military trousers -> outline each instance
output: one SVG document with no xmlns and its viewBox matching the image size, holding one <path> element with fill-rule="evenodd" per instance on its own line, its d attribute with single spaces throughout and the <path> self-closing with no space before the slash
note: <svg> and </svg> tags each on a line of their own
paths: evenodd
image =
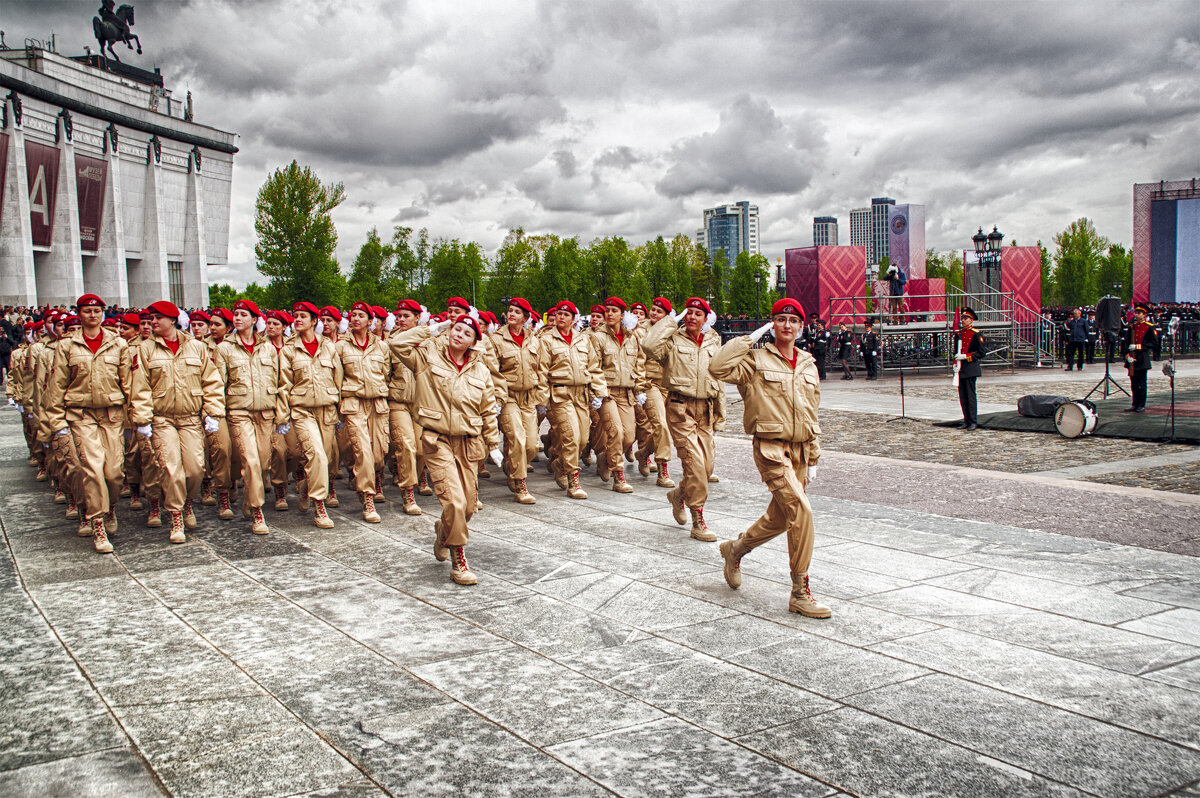
<svg viewBox="0 0 1200 798">
<path fill-rule="evenodd" d="M 747 551 L 755 548 L 782 534 L 787 534 L 790 573 L 794 583 L 800 575 L 807 573 L 812 556 L 814 529 L 812 510 L 806 496 L 807 473 L 803 443 L 768 439 L 754 437 L 753 442 L 753 457 L 762 479 L 771 493 L 771 500 L 765 513 L 746 530 L 740 538 Z"/>
<path fill-rule="evenodd" d="M 87 521 L 103 517 L 112 509 L 120 493 L 123 479 L 124 447 L 123 431 L 124 409 L 120 405 L 108 408 L 98 409 L 66 407 L 66 418 L 78 457 L 79 477 L 77 482 L 85 504 Z"/>
</svg>

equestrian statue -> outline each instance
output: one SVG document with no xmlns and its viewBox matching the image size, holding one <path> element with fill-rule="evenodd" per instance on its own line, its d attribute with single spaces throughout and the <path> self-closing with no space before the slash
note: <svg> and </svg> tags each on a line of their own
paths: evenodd
<svg viewBox="0 0 1200 798">
<path fill-rule="evenodd" d="M 134 23 L 134 5 L 122 5 L 114 11 L 115 0 L 102 0 L 102 5 L 98 10 L 99 16 L 93 17 L 93 26 L 96 39 L 99 43 L 101 53 L 103 57 L 105 46 L 116 61 L 121 62 L 112 47 L 113 43 L 123 42 L 131 49 L 136 45 L 138 55 L 143 54 L 138 36 L 130 31 Z"/>
</svg>

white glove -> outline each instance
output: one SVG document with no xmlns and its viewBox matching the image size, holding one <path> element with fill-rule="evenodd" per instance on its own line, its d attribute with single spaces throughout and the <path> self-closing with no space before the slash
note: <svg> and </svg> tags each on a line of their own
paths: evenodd
<svg viewBox="0 0 1200 798">
<path fill-rule="evenodd" d="M 597 396 L 592 399 L 591 404 L 591 408 L 595 410 L 599 410 L 603 403 L 604 397 Z"/>
<path fill-rule="evenodd" d="M 216 433 L 219 429 L 219 424 L 217 420 L 211 417 L 206 416 L 204 419 L 204 431 L 208 433 Z"/>
<path fill-rule="evenodd" d="M 146 425 L 135 427 L 135 433 L 146 439 L 152 439 L 152 426 L 148 424 Z"/>
<path fill-rule="evenodd" d="M 493 411 L 496 416 L 500 415 L 502 411 L 502 406 L 498 401 L 494 406 Z"/>
<path fill-rule="evenodd" d="M 635 399 L 637 405 L 642 406 L 646 403 L 647 397 L 646 393 L 643 392 L 636 394 Z"/>
<path fill-rule="evenodd" d="M 13 398 L 9 397 L 8 402 L 9 406 L 11 406 L 15 408 L 18 407 L 18 406 Z"/>
<path fill-rule="evenodd" d="M 954 356 L 955 361 L 965 361 L 967 358 L 966 354 L 960 353 Z"/>
<path fill-rule="evenodd" d="M 69 432 L 69 428 L 65 427 L 58 430 L 53 434 L 57 437 L 67 435 Z"/>
<path fill-rule="evenodd" d="M 548 408 L 544 405 L 536 405 L 536 412 L 539 414 L 544 415 L 548 413 Z"/>
<path fill-rule="evenodd" d="M 815 481 L 817 474 L 817 470 L 818 466 L 812 465 L 807 467 L 807 478 L 809 482 Z"/>
<path fill-rule="evenodd" d="M 756 343 L 773 327 L 773 322 L 769 322 L 749 334 L 749 338 L 752 343 Z"/>
<path fill-rule="evenodd" d="M 276 433 L 282 436 L 286 436 L 291 428 L 290 422 L 289 424 L 276 425 L 275 429 Z"/>
<path fill-rule="evenodd" d="M 877 350 L 872 352 L 872 356 L 878 356 L 879 352 Z"/>
<path fill-rule="evenodd" d="M 451 320 L 447 319 L 430 325 L 431 334 L 438 335 L 443 331 L 449 328 L 453 323 Z"/>
<path fill-rule="evenodd" d="M 345 422 L 343 418 L 339 416 L 335 429 L 340 432 L 345 426 Z"/>
<path fill-rule="evenodd" d="M 500 449 L 493 449 L 490 453 L 491 462 L 495 464 L 498 468 L 503 468 L 503 456 Z"/>
</svg>

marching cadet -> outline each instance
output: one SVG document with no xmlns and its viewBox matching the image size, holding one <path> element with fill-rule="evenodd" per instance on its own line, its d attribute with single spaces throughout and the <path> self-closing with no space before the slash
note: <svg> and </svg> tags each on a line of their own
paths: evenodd
<svg viewBox="0 0 1200 798">
<path fill-rule="evenodd" d="M 972 309 L 965 306 L 960 313 L 959 346 L 955 358 L 957 384 L 961 408 L 963 413 L 963 422 L 956 428 L 971 431 L 977 429 L 976 409 L 977 405 L 976 384 L 978 377 L 982 375 L 981 361 L 985 353 L 983 336 L 973 326 L 978 314 Z"/>
<path fill-rule="evenodd" d="M 130 510 L 140 510 L 144 509 L 143 494 L 149 505 L 148 526 L 152 528 L 161 527 L 161 498 L 160 474 L 150 440 L 135 434 L 131 419 L 132 405 L 132 390 L 125 409 L 124 435 L 125 439 L 124 468 L 125 480 L 130 489 Z M 137 365 L 138 346 L 141 342 L 139 313 L 129 312 L 118 317 L 118 333 L 126 343 L 129 351 L 131 372 Z"/>
<path fill-rule="evenodd" d="M 653 452 L 651 447 L 652 431 L 652 423 L 648 417 L 646 404 L 636 405 L 634 410 L 635 428 L 635 461 L 641 475 L 648 478 L 653 464 Z M 630 305 L 630 310 L 637 318 L 637 331 L 639 338 L 643 338 L 650 326 L 647 307 L 644 303 L 635 302 Z M 636 387 L 636 393 L 646 393 L 649 402 L 647 387 L 649 379 L 645 374 L 646 360 L 639 350 L 639 368 L 643 374 L 643 382 Z"/>
<path fill-rule="evenodd" d="M 665 392 L 661 386 L 663 377 L 662 366 L 660 362 L 646 356 L 644 347 L 641 352 L 641 371 L 644 379 L 638 393 L 645 393 L 647 398 L 642 408 L 646 420 L 647 436 L 639 445 L 638 461 L 640 473 L 644 476 L 657 472 L 656 484 L 661 487 L 674 488 L 676 483 L 668 475 L 667 466 L 671 451 L 671 440 L 666 418 Z M 673 306 L 665 297 L 656 297 L 651 304 L 644 324 L 643 339 L 654 323 L 669 315 L 673 316 Z"/>
<path fill-rule="evenodd" d="M 44 351 L 39 362 L 38 383 L 40 387 L 36 403 L 38 410 L 38 439 L 49 445 L 48 470 L 56 485 L 55 502 L 67 504 L 66 518 L 70 520 L 80 519 L 80 536 L 91 534 L 91 529 L 86 522 L 85 513 L 80 511 L 79 504 L 83 501 L 82 478 L 78 452 L 73 438 L 68 435 L 53 436 L 50 424 L 51 402 L 62 400 L 51 395 L 50 388 L 54 379 L 59 350 L 63 348 L 69 336 L 73 335 L 82 325 L 78 316 L 61 314 L 56 316 L 53 328 L 57 337 Z"/>
<path fill-rule="evenodd" d="M 194 338 L 203 341 L 210 335 L 210 317 L 208 313 L 203 310 L 196 310 L 189 313 L 189 330 Z"/>
<path fill-rule="evenodd" d="M 391 464 L 394 469 L 396 487 L 401 488 L 403 509 L 408 515 L 421 515 L 422 511 L 416 502 L 414 492 L 417 482 L 417 447 L 418 435 L 413 417 L 413 404 L 415 389 L 412 371 L 398 358 L 392 356 L 388 384 L 389 428 Z M 399 300 L 395 316 L 395 326 L 389 338 L 394 338 L 416 327 L 425 311 L 419 303 L 411 299 Z"/>
<path fill-rule="evenodd" d="M 231 520 L 234 516 L 231 497 L 234 486 L 234 474 L 240 472 L 241 464 L 233 449 L 227 419 L 223 416 L 216 418 L 217 426 L 215 431 L 205 433 L 207 464 L 206 474 L 211 484 L 211 489 L 217 490 L 218 517 L 222 520 Z M 213 308 L 210 313 L 210 334 L 205 343 L 215 367 L 216 350 L 227 338 L 233 336 L 234 318 L 230 310 L 223 308 Z"/>
<path fill-rule="evenodd" d="M 144 310 L 139 313 L 139 334 L 142 341 L 150 340 L 154 336 L 153 314 L 148 310 Z"/>
<path fill-rule="evenodd" d="M 276 417 L 287 418 L 287 397 L 279 388 L 279 353 L 255 327 L 263 320 L 263 312 L 251 300 L 238 300 L 233 307 L 234 333 L 216 348 L 215 363 L 218 377 L 224 385 L 225 411 L 232 447 L 241 463 L 243 486 L 242 511 L 244 517 L 252 520 L 252 533 L 262 535 L 270 533 L 261 510 L 265 500 L 264 471 L 268 468 L 273 433 L 286 434 L 287 429 L 277 425 Z"/>
<path fill-rule="evenodd" d="M 309 510 L 303 475 L 303 471 L 299 469 L 298 457 L 299 445 L 294 428 L 289 428 L 286 434 L 272 433 L 271 437 L 269 462 L 267 464 L 275 499 L 273 507 L 277 511 L 285 511 L 289 508 L 286 497 L 289 474 L 295 472 L 297 476 L 296 490 L 300 509 L 305 511 Z M 267 342 L 280 353 L 284 346 L 286 333 L 293 323 L 293 317 L 285 311 L 278 310 L 265 313 L 265 334 Z"/>
<path fill-rule="evenodd" d="M 341 395 L 342 369 L 335 345 L 327 338 L 317 334 L 318 310 L 312 303 L 300 301 L 293 306 L 295 336 L 285 343 L 280 353 L 279 392 L 288 398 L 283 416 L 277 416 L 276 423 L 282 426 L 291 425 L 296 436 L 302 460 L 308 497 L 312 503 L 315 526 L 327 529 L 334 526 L 326 510 L 326 502 L 330 494 L 330 466 L 338 422 L 337 405 Z"/>
<path fill-rule="evenodd" d="M 353 460 L 355 486 L 363 506 L 363 519 L 373 524 L 382 521 L 375 508 L 374 501 L 379 488 L 389 440 L 388 423 L 388 379 L 391 357 L 387 345 L 369 332 L 373 315 L 369 305 L 360 301 L 352 305 L 349 315 L 349 334 L 335 344 L 343 369 L 340 408 L 345 427 L 348 448 Z"/>
<path fill-rule="evenodd" d="M 820 397 L 820 381 L 812 357 L 794 345 L 805 315 L 798 301 L 785 297 L 772 306 L 772 321 L 749 335 L 736 337 L 722 346 L 708 366 L 713 377 L 737 385 L 744 402 L 743 422 L 745 432 L 753 436 L 753 457 L 762 478 L 773 496 L 765 514 L 737 538 L 720 544 L 726 582 L 734 590 L 741 585 L 740 560 L 750 551 L 786 531 L 792 587 L 788 610 L 813 618 L 830 618 L 830 609 L 818 603 L 811 594 L 808 574 L 814 535 L 812 512 L 805 493 L 806 486 L 815 476 L 820 453 L 817 414 Z M 776 340 L 759 349 L 750 348 L 770 329 Z"/>
<path fill-rule="evenodd" d="M 529 464 L 537 450 L 537 431 L 539 425 L 536 406 L 538 397 L 545 389 L 544 375 L 539 369 L 542 341 L 531 333 L 529 323 L 533 312 L 530 303 L 522 297 L 513 297 L 509 302 L 505 318 L 506 324 L 491 335 L 491 343 L 497 355 L 501 376 L 507 383 L 507 398 L 503 405 L 499 418 L 499 424 L 504 440 L 504 451 L 503 467 L 516 503 L 534 504 L 537 500 L 528 492 L 526 482 Z"/>
<path fill-rule="evenodd" d="M 131 394 L 131 363 L 128 345 L 115 331 L 103 329 L 105 302 L 96 294 L 86 294 L 78 299 L 76 304 L 82 323 L 81 328 L 64 339 L 57 352 L 47 400 L 48 424 L 55 438 L 72 436 L 79 462 L 80 474 L 79 482 L 86 514 L 79 513 L 91 531 L 95 550 L 100 553 L 111 553 L 114 549 L 107 536 L 117 531 L 116 503 L 121 489 L 123 457 L 123 428 L 126 404 Z"/>
<path fill-rule="evenodd" d="M 580 445 L 588 439 L 590 428 L 589 410 L 598 410 L 607 396 L 607 388 L 600 368 L 598 355 L 588 335 L 580 333 L 573 327 L 579 312 L 573 303 L 565 300 L 558 305 L 554 329 L 544 337 L 539 369 L 544 376 L 546 387 L 538 404 L 547 406 L 551 429 L 557 434 L 557 457 L 554 467 L 556 479 L 565 484 L 567 495 L 574 499 L 586 499 L 588 494 L 579 485 Z"/>
<path fill-rule="evenodd" d="M 634 408 L 645 404 L 646 396 L 635 388 L 645 380 L 638 366 L 640 357 L 639 342 L 641 337 L 636 330 L 637 317 L 628 311 L 627 302 L 616 296 L 607 298 L 604 307 L 604 322 L 597 330 L 594 337 L 608 393 L 599 410 L 602 431 L 603 452 L 598 454 L 606 459 L 605 475 L 611 473 L 614 491 L 624 493 L 634 492 L 624 476 L 623 454 L 631 450 L 635 440 L 636 432 Z"/>
<path fill-rule="evenodd" d="M 648 359 L 661 365 L 663 389 L 667 391 L 666 424 L 679 455 L 682 471 L 680 485 L 667 493 L 675 521 L 681 525 L 687 523 L 687 510 L 691 515 L 691 537 L 704 542 L 716 541 L 716 536 L 708 527 L 703 513 L 708 493 L 708 479 L 715 464 L 714 425 L 716 410 L 716 400 L 708 365 L 720 346 L 720 335 L 710 327 L 711 308 L 703 299 L 692 297 L 686 301 L 681 326 L 673 317 L 665 315 L 654 324 L 642 343 L 642 349 Z"/>
<path fill-rule="evenodd" d="M 35 479 L 40 482 L 47 481 L 49 477 L 49 468 L 48 445 L 44 445 L 39 436 L 39 399 L 42 385 L 41 380 L 45 378 L 46 368 L 43 364 L 48 347 L 57 339 L 54 330 L 54 322 L 57 317 L 57 311 L 51 310 L 35 325 L 34 330 L 36 334 L 26 357 L 26 370 L 28 377 L 28 388 L 24 405 L 36 459 L 38 463 L 38 469 Z"/>
<path fill-rule="evenodd" d="M 186 327 L 186 318 L 174 304 L 164 300 L 150 304 L 149 310 L 153 316 L 153 337 L 138 345 L 137 369 L 132 369 L 132 420 L 136 434 L 151 439 L 160 468 L 165 505 L 170 521 L 170 543 L 186 542 L 184 528 L 195 529 L 196 523 L 191 501 L 198 495 L 203 470 L 204 442 L 202 432 L 217 429 L 217 419 L 225 416 L 224 389 L 207 348 L 189 334 L 176 327 L 177 321 Z"/>
<path fill-rule="evenodd" d="M 590 465 L 592 461 L 592 452 L 596 451 L 596 474 L 603 480 L 607 482 L 611 475 L 602 439 L 604 432 L 601 422 L 598 408 L 591 408 L 589 413 L 590 431 L 585 445 L 581 454 L 581 464 Z M 588 326 L 582 333 L 591 340 L 593 347 L 595 347 L 595 337 L 604 325 L 604 305 L 596 304 L 591 307 L 589 317 Z"/>
<path fill-rule="evenodd" d="M 1148 372 L 1152 366 L 1151 359 L 1152 353 L 1159 347 L 1159 330 L 1148 321 L 1149 305 L 1138 302 L 1134 309 L 1134 322 L 1126 328 L 1123 335 L 1122 346 L 1131 385 L 1131 406 L 1121 412 L 1145 413 Z"/>
<path fill-rule="evenodd" d="M 350 447 L 344 423 L 339 420 L 336 429 L 334 445 L 334 455 L 330 462 L 330 474 L 329 479 L 330 495 L 326 502 L 326 507 L 337 508 L 339 504 L 334 487 L 334 482 L 343 478 L 339 463 L 345 462 L 348 468 L 352 468 L 353 463 L 350 454 Z M 320 308 L 321 335 L 335 345 L 348 330 L 348 322 L 337 307 L 331 305 Z"/>
<path fill-rule="evenodd" d="M 879 338 L 873 328 L 873 320 L 868 318 L 865 322 L 865 328 L 860 337 L 860 351 L 867 373 L 866 380 L 877 380 L 879 364 Z"/>
<path fill-rule="evenodd" d="M 460 315 L 456 322 L 442 322 L 432 328 L 419 326 L 390 338 L 391 351 L 415 374 L 415 404 L 422 427 L 421 444 L 434 488 L 442 506 L 441 518 L 435 522 L 434 555 L 440 561 L 451 560 L 451 577 L 457 584 L 472 585 L 478 581 L 466 562 L 465 547 L 468 541 L 468 523 L 477 507 L 477 476 L 479 464 L 489 455 L 498 468 L 502 463 L 495 410 L 497 400 L 491 369 L 484 361 L 480 324 L 468 315 Z M 448 335 L 440 335 L 447 326 Z"/>
</svg>

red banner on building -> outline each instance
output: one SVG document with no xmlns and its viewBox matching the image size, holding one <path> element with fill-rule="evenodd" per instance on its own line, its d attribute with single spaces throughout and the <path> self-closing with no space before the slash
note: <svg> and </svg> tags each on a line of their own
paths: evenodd
<svg viewBox="0 0 1200 798">
<path fill-rule="evenodd" d="M 47 247 L 51 245 L 59 166 L 59 149 L 26 140 L 25 150 L 33 246 Z"/>
<path fill-rule="evenodd" d="M 76 153 L 75 163 L 81 246 L 82 251 L 95 251 L 98 247 L 102 222 L 108 165 L 107 161 Z"/>
<path fill-rule="evenodd" d="M 9 139 L 9 135 L 0 133 L 0 220 L 2 220 L 2 214 L 5 184 L 6 184 L 6 174 Z"/>
</svg>

